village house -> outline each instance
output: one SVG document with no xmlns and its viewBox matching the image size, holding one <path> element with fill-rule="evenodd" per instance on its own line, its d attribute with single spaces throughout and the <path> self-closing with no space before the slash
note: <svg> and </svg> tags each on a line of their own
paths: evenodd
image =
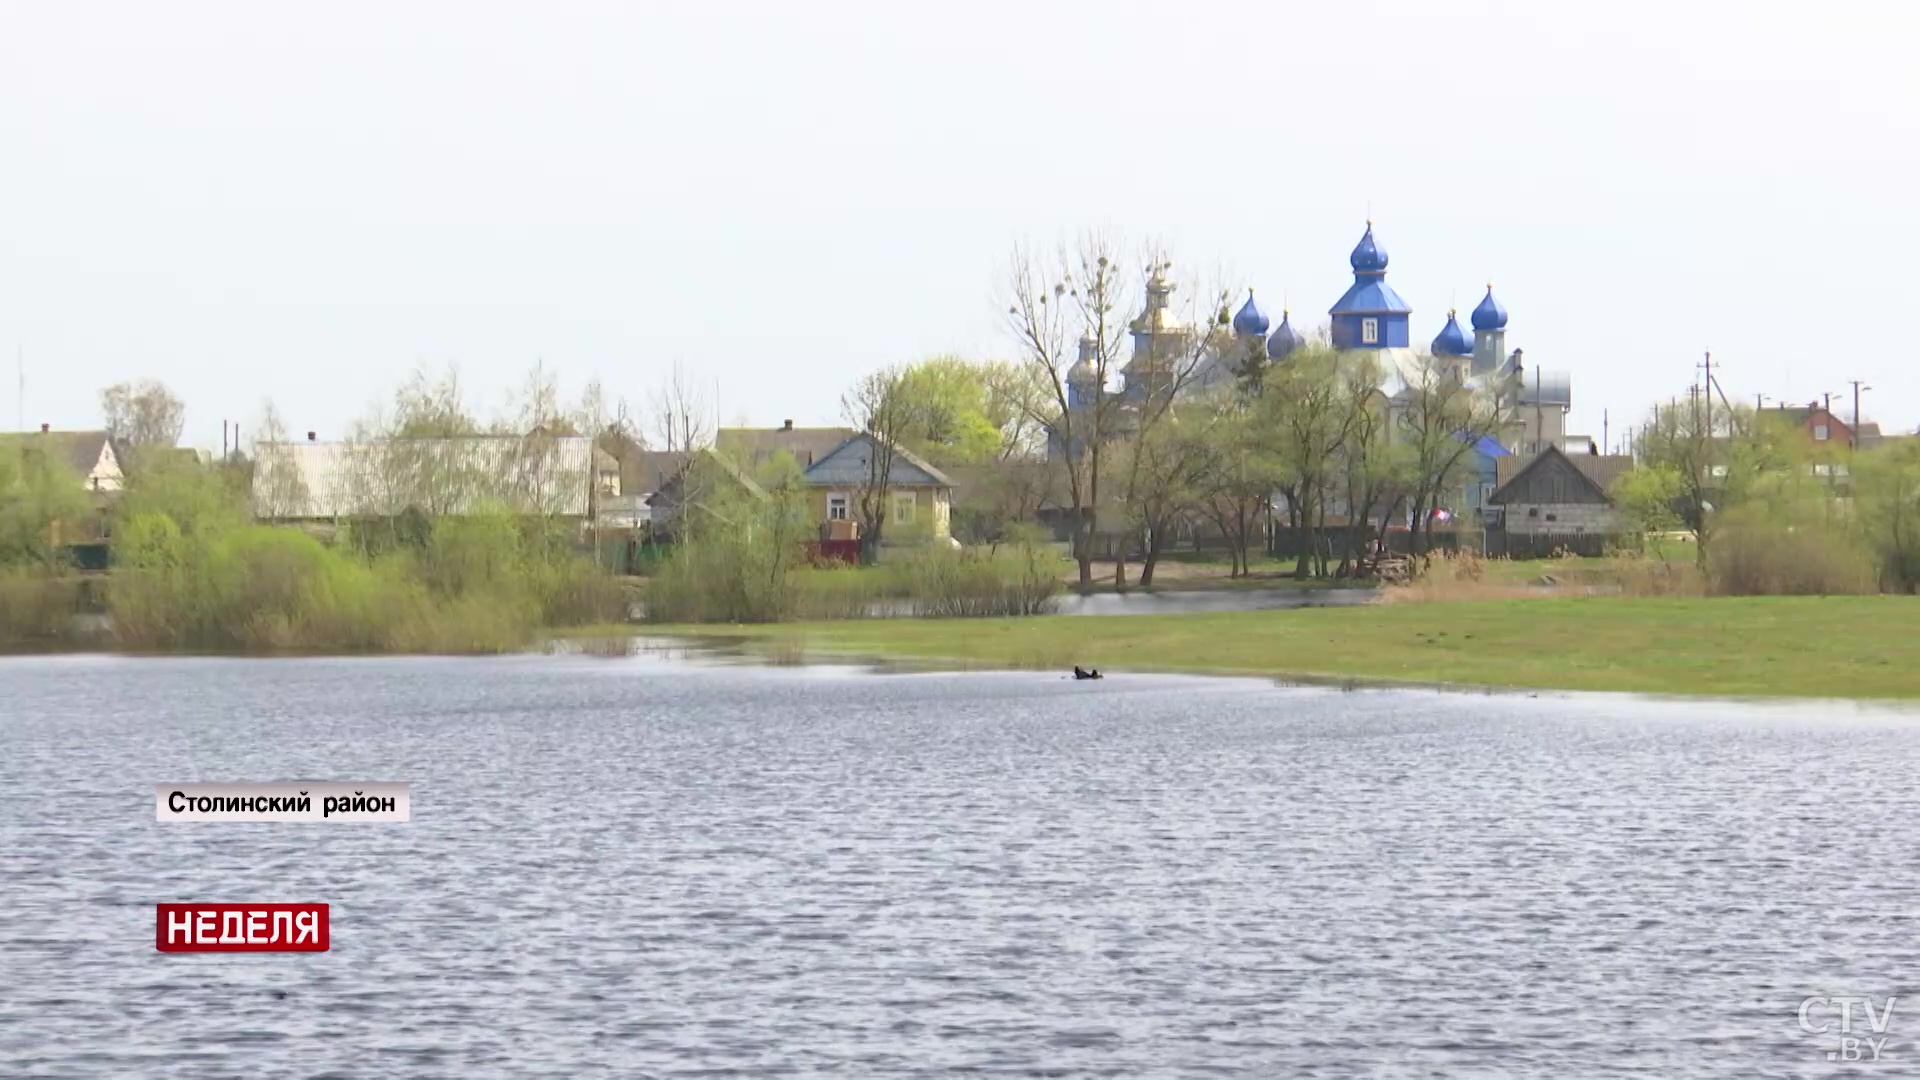
<svg viewBox="0 0 1920 1080">
<path fill-rule="evenodd" d="M 940 470 L 904 448 L 892 447 L 890 460 L 883 457 L 881 445 L 869 434 L 856 432 L 816 458 L 801 476 L 810 491 L 809 501 L 824 541 L 859 539 L 862 493 L 881 487 L 878 462 L 886 461 L 882 540 L 886 544 L 935 541 L 951 543 L 952 481 Z"/>
<path fill-rule="evenodd" d="M 802 471 L 808 469 L 855 434 L 854 429 L 847 427 L 819 427 L 797 428 L 789 418 L 778 428 L 723 427 L 719 429 L 715 440 L 716 448 L 750 472 L 755 472 L 782 454 L 789 456 Z"/>
<path fill-rule="evenodd" d="M 1498 511 L 1500 529 L 1510 536 L 1562 536 L 1607 537 L 1630 531 L 1631 526 L 1609 492 L 1615 480 L 1633 466 L 1632 458 L 1626 455 L 1568 454 L 1551 445 L 1532 458 L 1504 457 L 1496 460 L 1496 485 L 1486 502 Z"/>
<path fill-rule="evenodd" d="M 71 476 L 88 495 L 91 507 L 89 512 L 47 523 L 47 543 L 62 552 L 80 570 L 106 570 L 111 526 L 110 510 L 122 491 L 125 479 L 113 439 L 104 431 L 53 431 L 44 423 L 39 432 L 0 433 L 0 454 L 18 454 L 27 461 L 36 457 Z"/>
<path fill-rule="evenodd" d="M 521 514 L 590 522 L 598 501 L 620 495 L 619 462 L 584 436 L 500 435 L 323 443 L 310 431 L 305 442 L 256 442 L 251 505 L 256 520 L 287 523 L 327 523 L 358 516 L 386 517 L 412 510 L 432 516 L 460 516 L 497 506 Z"/>
<path fill-rule="evenodd" d="M 656 542 L 671 543 L 683 537 L 692 521 L 724 525 L 732 524 L 725 504 L 741 497 L 758 501 L 768 497 L 764 489 L 732 458 L 708 448 L 678 457 L 681 464 L 647 498 L 650 537 Z"/>
<path fill-rule="evenodd" d="M 117 451 L 109 433 L 103 430 L 79 431 L 51 431 L 49 425 L 42 424 L 39 432 L 0 433 L 0 451 L 40 454 L 71 471 L 85 490 L 97 493 L 120 492 L 124 483 L 124 476 Z"/>
</svg>

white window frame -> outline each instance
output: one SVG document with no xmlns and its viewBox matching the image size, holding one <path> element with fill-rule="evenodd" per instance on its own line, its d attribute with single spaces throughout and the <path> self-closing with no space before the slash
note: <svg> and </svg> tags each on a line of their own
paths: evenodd
<svg viewBox="0 0 1920 1080">
<path fill-rule="evenodd" d="M 1361 344 L 1377 344 L 1379 340 L 1379 324 L 1377 318 L 1362 318 L 1361 323 Z"/>
<path fill-rule="evenodd" d="M 1830 429 L 1828 424 L 1818 424 L 1813 426 L 1813 436 L 1816 441 L 1827 441 L 1830 437 Z"/>
<path fill-rule="evenodd" d="M 897 525 L 912 525 L 917 508 L 917 493 L 912 491 L 895 491 L 893 495 L 893 517 L 891 523 Z"/>
<path fill-rule="evenodd" d="M 849 494 L 845 492 L 830 492 L 827 496 L 827 519 L 832 520 L 849 520 L 850 502 Z"/>
</svg>

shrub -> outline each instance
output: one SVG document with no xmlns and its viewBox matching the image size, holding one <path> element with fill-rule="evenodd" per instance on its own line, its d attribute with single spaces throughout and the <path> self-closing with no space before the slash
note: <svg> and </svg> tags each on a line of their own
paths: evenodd
<svg viewBox="0 0 1920 1080">
<path fill-rule="evenodd" d="M 928 617 L 978 617 L 1035 615 L 1053 611 L 1064 585 L 1053 571 L 1042 549 L 1024 545 L 1002 559 L 982 552 L 929 549 L 905 564 L 916 614 Z"/>
<path fill-rule="evenodd" d="M 75 618 L 81 611 L 81 586 L 77 580 L 61 577 L 43 567 L 22 567 L 0 571 L 0 645 L 12 648 L 57 648 L 75 643 L 80 636 L 75 627 Z"/>
<path fill-rule="evenodd" d="M 1877 592 L 1877 574 L 1874 559 L 1859 537 L 1851 531 L 1804 514 L 1783 514 L 1758 505 L 1730 511 L 1717 525 L 1707 562 L 1708 584 L 1716 595 L 1839 595 Z"/>
</svg>

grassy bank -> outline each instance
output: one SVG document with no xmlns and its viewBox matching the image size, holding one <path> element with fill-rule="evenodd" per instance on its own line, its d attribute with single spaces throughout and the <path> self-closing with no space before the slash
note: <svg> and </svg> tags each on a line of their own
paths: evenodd
<svg viewBox="0 0 1920 1080">
<path fill-rule="evenodd" d="M 1920 698 L 1920 667 L 1912 661 L 1912 642 L 1920 630 L 1920 598 L 1867 596 L 1696 599 L 1596 597 L 1416 604 L 1170 616 L 1074 617 L 782 624 L 750 627 L 675 627 L 672 632 L 692 637 L 738 639 L 771 651 L 917 658 L 984 667 L 1064 669 L 1075 663 L 1107 669 L 1339 677 L 1510 687 L 1737 696 Z"/>
</svg>

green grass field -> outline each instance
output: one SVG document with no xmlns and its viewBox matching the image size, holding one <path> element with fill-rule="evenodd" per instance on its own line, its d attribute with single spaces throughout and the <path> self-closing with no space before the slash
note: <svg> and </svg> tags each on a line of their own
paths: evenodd
<svg viewBox="0 0 1920 1080">
<path fill-rule="evenodd" d="M 968 667 L 1064 669 L 1075 663 L 1107 670 L 1229 673 L 1514 687 L 1700 695 L 1920 698 L 1920 597 L 1629 598 L 1582 597 L 1374 605 L 1359 607 L 1191 615 L 952 620 L 899 619 L 750 626 L 663 627 L 659 632 L 709 639 L 730 639 L 777 654 L 911 658 Z"/>
</svg>

